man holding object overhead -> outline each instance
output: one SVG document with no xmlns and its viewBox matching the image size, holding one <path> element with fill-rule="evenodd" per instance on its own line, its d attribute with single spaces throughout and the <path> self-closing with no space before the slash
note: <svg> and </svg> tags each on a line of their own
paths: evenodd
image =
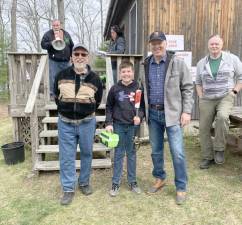
<svg viewBox="0 0 242 225">
<path fill-rule="evenodd" d="M 47 50 L 48 51 L 49 61 L 49 78 L 50 92 L 50 96 L 51 100 L 54 100 L 53 89 L 55 77 L 58 72 L 70 66 L 70 59 L 72 51 L 73 45 L 74 45 L 70 35 L 67 31 L 61 29 L 61 25 L 59 20 L 53 20 L 52 23 L 52 29 L 46 32 L 43 37 L 41 42 L 41 46 L 42 48 Z M 54 43 L 57 43 L 54 41 L 56 41 L 61 44 L 56 47 L 55 47 Z"/>
</svg>

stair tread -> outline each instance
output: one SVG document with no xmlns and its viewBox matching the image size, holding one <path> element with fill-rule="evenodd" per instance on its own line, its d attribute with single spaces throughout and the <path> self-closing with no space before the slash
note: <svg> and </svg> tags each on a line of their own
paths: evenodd
<svg viewBox="0 0 242 225">
<path fill-rule="evenodd" d="M 49 103 L 45 105 L 45 110 L 57 110 L 57 104 L 56 106 L 55 102 L 49 102 Z M 98 109 L 105 109 L 106 105 L 103 103 L 99 105 Z"/>
<path fill-rule="evenodd" d="M 42 121 L 42 123 L 57 123 L 58 119 L 58 117 L 45 117 Z M 104 122 L 105 120 L 105 116 L 96 116 L 96 121 L 99 122 Z"/>
<path fill-rule="evenodd" d="M 40 162 L 36 162 L 35 166 L 35 170 L 49 171 L 54 170 L 59 170 L 59 161 L 38 161 Z M 92 168 L 111 168 L 112 165 L 111 160 L 110 158 L 106 158 L 102 159 L 93 159 L 92 162 Z M 76 163 L 76 169 L 80 169 L 80 160 L 76 160 L 75 165 Z"/>
<path fill-rule="evenodd" d="M 41 131 L 39 135 L 41 137 L 39 138 L 50 137 L 57 137 L 58 135 L 58 130 L 44 130 L 42 131 Z M 95 135 L 99 134 L 102 130 L 106 130 L 104 129 L 96 129 Z"/>
<path fill-rule="evenodd" d="M 36 150 L 36 153 L 58 153 L 59 151 L 59 146 L 57 145 L 39 145 L 39 149 Z M 107 147 L 101 143 L 94 143 L 93 146 L 93 152 L 104 151 L 109 151 L 112 149 Z M 79 145 L 77 147 L 77 152 L 80 152 Z"/>
</svg>

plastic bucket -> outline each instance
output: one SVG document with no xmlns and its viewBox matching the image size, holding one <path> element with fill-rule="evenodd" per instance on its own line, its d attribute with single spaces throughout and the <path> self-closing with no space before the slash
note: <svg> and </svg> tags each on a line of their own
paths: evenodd
<svg viewBox="0 0 242 225">
<path fill-rule="evenodd" d="M 12 142 L 14 143 L 9 143 L 2 146 L 1 147 L 3 152 L 5 163 L 9 165 L 14 164 L 21 162 L 23 162 L 25 160 L 24 143 L 22 142 Z"/>
</svg>

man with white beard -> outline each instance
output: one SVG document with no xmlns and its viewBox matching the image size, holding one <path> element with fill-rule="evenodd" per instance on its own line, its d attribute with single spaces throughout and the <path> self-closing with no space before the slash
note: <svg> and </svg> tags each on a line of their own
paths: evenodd
<svg viewBox="0 0 242 225">
<path fill-rule="evenodd" d="M 88 64 L 89 58 L 89 52 L 86 46 L 78 42 L 73 48 L 71 60 L 72 60 L 73 65 L 58 73 L 55 80 L 54 89 L 55 99 L 57 106 L 59 116 L 58 121 L 58 136 L 59 150 L 60 172 L 60 180 L 63 191 L 63 195 L 60 202 L 62 205 L 66 205 L 70 204 L 74 196 L 76 184 L 77 183 L 81 191 L 84 195 L 88 195 L 92 194 L 92 189 L 89 183 L 90 174 L 91 170 L 93 142 L 96 126 L 95 111 L 100 104 L 102 97 L 103 90 L 101 81 L 97 74 L 93 72 Z M 75 164 L 77 145 L 78 143 L 80 147 L 80 158 L 81 162 L 80 169 L 80 174 L 78 180 L 76 180 L 76 171 Z"/>
</svg>

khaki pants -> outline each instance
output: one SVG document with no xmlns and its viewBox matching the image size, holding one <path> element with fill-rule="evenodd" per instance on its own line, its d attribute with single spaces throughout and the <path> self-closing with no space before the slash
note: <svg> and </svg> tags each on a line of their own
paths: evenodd
<svg viewBox="0 0 242 225">
<path fill-rule="evenodd" d="M 212 160 L 214 157 L 214 151 L 224 151 L 226 146 L 226 140 L 230 122 L 229 119 L 229 115 L 231 111 L 233 106 L 234 98 L 232 94 L 229 94 L 221 99 L 212 100 L 200 99 L 199 103 L 200 115 L 199 129 L 202 154 L 202 158 L 205 159 Z M 210 130 L 214 121 L 215 121 L 215 135 L 214 142 L 212 142 Z"/>
</svg>

